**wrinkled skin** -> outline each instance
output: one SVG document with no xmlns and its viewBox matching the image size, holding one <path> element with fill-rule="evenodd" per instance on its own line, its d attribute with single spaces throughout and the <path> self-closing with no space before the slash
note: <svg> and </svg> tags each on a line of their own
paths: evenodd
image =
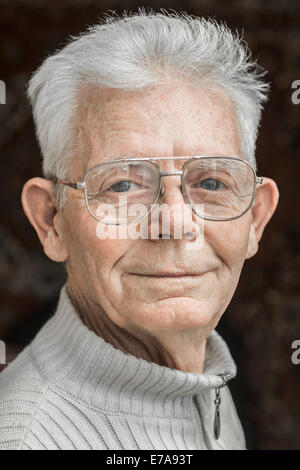
<svg viewBox="0 0 300 470">
<path fill-rule="evenodd" d="M 46 253 L 53 260 L 66 263 L 68 277 L 67 286 L 70 297 L 86 325 L 104 339 L 123 351 L 156 363 L 181 370 L 202 373 L 205 356 L 206 339 L 225 311 L 235 291 L 245 259 L 249 258 L 257 252 L 260 238 L 277 205 L 278 191 L 275 182 L 267 177 L 257 188 L 255 203 L 247 213 L 238 219 L 224 222 L 204 221 L 204 242 L 200 249 L 187 249 L 198 240 L 185 237 L 176 240 L 173 236 L 177 217 L 171 217 L 171 239 L 152 239 L 100 240 L 96 233 L 97 221 L 90 216 L 86 208 L 82 192 L 67 188 L 67 202 L 63 210 L 57 212 L 52 183 L 41 178 L 34 178 L 24 185 L 22 197 L 25 212 L 36 230 Z M 78 98 L 79 108 L 77 119 L 79 147 L 70 167 L 69 175 L 70 181 L 82 181 L 85 170 L 101 162 L 108 155 L 126 155 L 144 157 L 206 155 L 240 156 L 240 140 L 234 108 L 229 99 L 223 92 L 194 87 L 186 83 L 179 86 L 161 87 L 145 92 L 128 92 L 117 90 L 100 90 L 90 86 L 83 88 Z M 185 205 L 180 186 L 180 176 L 164 177 L 165 191 L 160 203 Z M 174 269 L 193 272 L 194 276 L 165 277 L 157 278 L 153 274 Z M 162 171 L 180 170 L 184 161 L 159 161 Z M 201 220 L 193 215 L 195 231 L 200 228 Z"/>
</svg>

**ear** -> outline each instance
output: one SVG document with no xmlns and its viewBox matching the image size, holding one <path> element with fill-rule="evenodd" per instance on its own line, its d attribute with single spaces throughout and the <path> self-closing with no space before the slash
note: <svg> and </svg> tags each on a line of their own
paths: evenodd
<svg viewBox="0 0 300 470">
<path fill-rule="evenodd" d="M 53 182 L 45 179 L 36 177 L 26 182 L 23 188 L 21 196 L 22 205 L 25 213 L 31 224 L 34 228 L 43 246 L 45 254 L 54 261 L 63 262 L 67 259 L 67 252 L 63 238 L 63 233 L 59 223 L 59 214 L 53 189 Z"/>
<path fill-rule="evenodd" d="M 277 206 L 279 197 L 279 192 L 276 183 L 271 179 L 263 177 L 263 181 L 262 184 L 258 184 L 256 188 L 255 200 L 251 209 L 252 215 L 252 222 L 250 228 L 248 246 L 246 255 L 246 259 L 251 258 L 258 250 L 258 245 L 263 233 L 265 227 L 271 218 Z"/>
</svg>

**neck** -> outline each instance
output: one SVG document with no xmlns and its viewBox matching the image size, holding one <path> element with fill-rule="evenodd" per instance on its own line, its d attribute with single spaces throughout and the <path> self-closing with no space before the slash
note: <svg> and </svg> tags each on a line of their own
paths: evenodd
<svg viewBox="0 0 300 470">
<path fill-rule="evenodd" d="M 177 331 L 173 332 L 167 331 L 154 332 L 142 331 L 131 325 L 128 329 L 122 328 L 112 321 L 100 305 L 91 302 L 83 295 L 78 293 L 78 289 L 74 289 L 70 284 L 67 284 L 67 291 L 71 301 L 82 321 L 89 329 L 102 338 L 108 343 L 125 353 L 130 354 L 138 358 L 164 366 L 186 372 L 202 373 L 205 359 L 206 339 L 209 332 L 204 335 L 203 331 Z"/>
</svg>

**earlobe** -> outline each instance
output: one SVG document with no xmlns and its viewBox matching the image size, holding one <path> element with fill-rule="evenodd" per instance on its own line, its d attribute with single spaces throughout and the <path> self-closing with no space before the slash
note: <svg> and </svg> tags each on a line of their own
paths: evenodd
<svg viewBox="0 0 300 470">
<path fill-rule="evenodd" d="M 250 230 L 248 244 L 247 250 L 245 258 L 248 259 L 255 255 L 258 250 L 258 241 L 256 237 L 256 233 L 253 225 L 251 223 Z"/>
<path fill-rule="evenodd" d="M 62 234 L 58 233 L 55 224 L 55 217 L 57 214 L 57 210 L 56 203 L 53 191 L 53 183 L 43 178 L 33 178 L 26 182 L 23 188 L 21 198 L 23 209 L 29 221 L 34 228 L 40 240 L 46 254 L 49 258 L 55 261 L 65 261 L 67 256 L 65 247 L 62 238 Z"/>
</svg>

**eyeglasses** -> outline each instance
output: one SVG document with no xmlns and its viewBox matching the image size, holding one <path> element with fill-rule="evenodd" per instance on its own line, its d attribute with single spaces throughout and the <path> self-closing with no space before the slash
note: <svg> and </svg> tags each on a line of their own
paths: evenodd
<svg viewBox="0 0 300 470">
<path fill-rule="evenodd" d="M 138 158 L 125 158 L 101 163 L 90 168 L 86 173 L 82 182 L 72 182 L 54 178 L 54 182 L 66 185 L 76 190 L 84 191 L 85 202 L 88 211 L 93 218 L 102 223 L 110 225 L 116 225 L 133 223 L 145 217 L 150 213 L 164 193 L 165 189 L 162 183 L 162 177 L 177 175 L 181 177 L 181 190 L 186 203 L 190 205 L 192 212 L 203 219 L 214 221 L 225 221 L 237 219 L 246 213 L 252 205 L 255 197 L 256 185 L 262 183 L 263 178 L 256 176 L 255 170 L 249 162 L 240 158 L 223 156 L 196 156 L 190 157 L 180 156 L 178 157 Z M 162 171 L 156 160 L 179 160 L 186 160 L 180 170 L 167 172 Z M 131 210 L 136 205 L 143 208 L 142 212 Z M 126 204 L 127 211 L 124 216 L 124 204 Z"/>
</svg>

